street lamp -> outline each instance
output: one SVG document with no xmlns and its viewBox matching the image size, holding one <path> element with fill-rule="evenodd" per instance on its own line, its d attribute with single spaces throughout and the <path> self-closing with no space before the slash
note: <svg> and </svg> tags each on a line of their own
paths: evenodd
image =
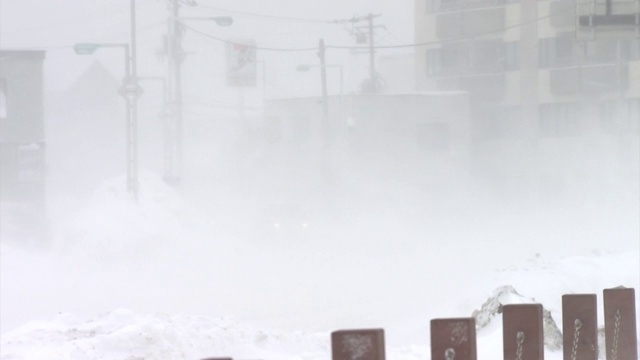
<svg viewBox="0 0 640 360">
<path fill-rule="evenodd" d="M 110 48 L 119 47 L 124 49 L 125 71 L 125 75 L 122 86 L 119 90 L 119 94 L 125 99 L 126 111 L 126 173 L 127 179 L 126 184 L 127 190 L 134 200 L 137 200 L 138 193 L 137 158 L 137 99 L 142 93 L 142 89 L 138 84 L 137 78 L 132 71 L 132 58 L 129 44 L 123 43 L 76 43 L 73 48 L 77 55 L 88 55 L 93 54 L 98 48 Z"/>
<path fill-rule="evenodd" d="M 233 19 L 232 17 L 224 16 L 218 16 L 214 17 L 178 17 L 177 19 L 180 21 L 188 20 L 197 21 L 212 21 L 216 23 L 216 25 L 220 26 L 225 27 L 231 26 L 233 23 Z"/>
<path fill-rule="evenodd" d="M 183 109 L 182 86 L 182 64 L 185 54 L 182 48 L 183 22 L 190 21 L 213 21 L 219 26 L 227 27 L 233 25 L 233 18 L 227 16 L 205 17 L 180 17 L 179 10 L 181 5 L 179 0 L 170 0 L 171 15 L 168 19 L 167 48 L 167 52 L 168 60 L 167 79 L 169 87 L 169 94 L 168 101 L 171 115 L 166 124 L 171 124 L 169 132 L 171 139 L 166 141 L 169 147 L 165 154 L 165 168 L 164 180 L 171 185 L 176 185 L 180 183 L 181 179 L 183 164 Z M 195 5 L 195 3 L 190 3 L 190 5 Z"/>
</svg>

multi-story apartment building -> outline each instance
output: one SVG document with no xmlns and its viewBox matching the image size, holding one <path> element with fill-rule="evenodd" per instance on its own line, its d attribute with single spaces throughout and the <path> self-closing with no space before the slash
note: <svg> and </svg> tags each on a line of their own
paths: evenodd
<svg viewBox="0 0 640 360">
<path fill-rule="evenodd" d="M 606 133 L 638 133 L 640 114 L 640 0 L 415 0 L 416 42 L 425 45 L 416 49 L 416 74 L 418 90 L 464 90 L 469 92 L 477 134 L 493 137 L 507 136 L 527 130 L 539 138 L 577 135 L 600 131 Z"/>
</svg>

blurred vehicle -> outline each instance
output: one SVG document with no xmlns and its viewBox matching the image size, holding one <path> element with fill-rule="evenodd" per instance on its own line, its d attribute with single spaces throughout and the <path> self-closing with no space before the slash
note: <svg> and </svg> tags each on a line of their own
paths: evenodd
<svg viewBox="0 0 640 360">
<path fill-rule="evenodd" d="M 312 211 L 304 204 L 294 202 L 276 201 L 263 204 L 256 218 L 254 232 L 254 237 L 262 238 L 299 240 L 308 237 L 315 229 L 315 225 L 317 225 L 313 219 Z"/>
<path fill-rule="evenodd" d="M 272 224 L 274 231 L 281 233 L 301 233 L 309 229 L 310 223 L 310 215 L 306 209 L 298 204 L 290 203 L 286 203 L 281 203 L 269 204 L 266 209 Z"/>
</svg>

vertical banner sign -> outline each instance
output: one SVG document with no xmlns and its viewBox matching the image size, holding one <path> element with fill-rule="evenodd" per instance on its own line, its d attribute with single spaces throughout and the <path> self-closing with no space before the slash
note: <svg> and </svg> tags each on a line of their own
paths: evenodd
<svg viewBox="0 0 640 360">
<path fill-rule="evenodd" d="M 505 360 L 544 360 L 543 311 L 542 304 L 510 304 L 503 306 L 503 351 Z"/>
<path fill-rule="evenodd" d="M 431 320 L 431 360 L 477 360 L 476 347 L 476 339 L 475 322 L 474 318 L 450 318 L 448 319 L 435 319 Z"/>
<path fill-rule="evenodd" d="M 603 290 L 604 300 L 604 310 L 606 353 L 606 360 L 615 360 L 638 359 L 636 319 L 635 300 L 635 292 L 633 288 L 617 287 L 619 288 L 607 289 Z"/>
<path fill-rule="evenodd" d="M 336 331 L 331 334 L 332 356 L 332 360 L 385 360 L 384 329 L 361 329 L 359 330 L 342 330 Z"/>
<path fill-rule="evenodd" d="M 595 294 L 571 294 L 562 296 L 563 326 L 563 345 L 564 359 L 579 360 L 598 360 L 597 318 L 597 299 Z"/>
<path fill-rule="evenodd" d="M 234 40 L 228 43 L 227 44 L 227 86 L 234 87 L 255 87 L 256 85 L 257 70 L 256 47 L 256 43 L 254 40 L 247 39 L 243 40 Z"/>
</svg>

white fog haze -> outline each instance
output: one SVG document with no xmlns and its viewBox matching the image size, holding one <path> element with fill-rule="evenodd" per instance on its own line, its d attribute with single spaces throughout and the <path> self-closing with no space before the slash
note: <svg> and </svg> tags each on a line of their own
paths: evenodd
<svg viewBox="0 0 640 360">
<path fill-rule="evenodd" d="M 430 319 L 471 316 L 500 286 L 513 286 L 519 296 L 541 302 L 562 328 L 562 294 L 596 293 L 619 285 L 637 289 L 640 284 L 640 48 L 638 26 L 580 29 L 581 1 L 497 1 L 406 0 L 396 1 L 58 0 L 1 0 L 0 7 L 0 295 L 0 359 L 193 359 L 217 356 L 271 359 L 328 359 L 331 355 L 329 332 L 341 329 L 384 328 L 389 359 L 429 359 Z M 500 328 L 478 328 L 479 359 L 500 358 L 502 351 Z M 546 348 L 548 360 L 560 359 L 563 351 Z M 137 97 L 127 94 L 124 83 L 141 87 Z M 125 46 L 137 63 L 127 65 Z M 135 8 L 135 38 L 130 32 Z"/>
</svg>

